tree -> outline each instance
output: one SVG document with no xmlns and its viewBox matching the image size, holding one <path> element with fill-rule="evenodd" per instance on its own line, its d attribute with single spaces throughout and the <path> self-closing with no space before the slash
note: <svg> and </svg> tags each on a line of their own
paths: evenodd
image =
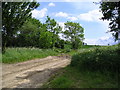
<svg viewBox="0 0 120 90">
<path fill-rule="evenodd" d="M 58 35 L 62 30 L 62 29 L 57 23 L 54 19 L 52 19 L 48 16 L 47 15 L 46 23 L 45 23 L 47 27 L 47 30 L 53 33 L 52 38 L 52 49 L 55 45 L 55 44 L 57 41 L 59 37 Z"/>
<path fill-rule="evenodd" d="M 2 2 L 2 40 L 3 38 L 2 43 L 2 50 L 4 53 L 5 49 L 7 43 L 8 45 L 8 42 L 11 42 L 13 37 L 14 37 L 18 30 L 29 17 L 31 17 L 31 15 L 32 13 L 30 12 L 39 6 L 39 3 L 32 1 L 34 2 Z"/>
<path fill-rule="evenodd" d="M 84 29 L 81 27 L 79 23 L 76 23 L 67 21 L 65 24 L 64 22 L 65 26 L 65 31 L 63 32 L 65 36 L 66 39 L 70 41 L 71 41 L 72 45 L 72 49 L 77 49 L 79 46 L 81 40 L 82 42 L 84 38 L 84 34 L 82 33 L 84 33 Z"/>
<path fill-rule="evenodd" d="M 25 47 L 23 46 L 29 47 L 29 46 L 41 48 L 46 48 L 44 49 L 48 48 L 52 48 L 53 46 L 53 41 L 55 42 L 59 42 L 59 39 L 57 32 L 54 33 L 49 30 L 48 31 L 48 26 L 47 26 L 48 24 L 41 23 L 40 21 L 34 18 L 31 18 L 29 19 L 23 24 L 21 28 L 20 27 L 17 35 L 16 33 L 16 39 L 15 39 L 17 43 L 16 42 L 16 46 L 20 46 L 21 48 L 21 46 Z M 59 27 L 57 27 L 57 24 L 55 28 L 54 26 L 55 31 L 57 31 Z M 57 43 L 59 44 L 61 43 Z M 55 41 L 56 40 L 58 41 Z M 12 45 L 13 47 L 13 44 Z"/>
<path fill-rule="evenodd" d="M 109 31 L 112 32 L 113 32 L 113 36 L 115 36 L 115 38 L 117 41 L 120 33 L 120 1 L 118 2 L 101 2 L 100 5 L 101 10 L 103 15 L 102 19 L 105 20 L 109 20 L 110 21 L 109 26 L 111 30 Z"/>
<path fill-rule="evenodd" d="M 42 27 L 42 23 L 38 20 L 34 18 L 31 18 L 29 19 L 25 22 L 21 28 L 20 27 L 18 32 L 20 33 L 17 35 L 15 36 L 17 36 L 17 40 L 15 40 L 19 43 L 15 46 L 29 46 L 40 47 L 39 44 L 39 40 L 41 31 L 40 30 Z"/>
</svg>

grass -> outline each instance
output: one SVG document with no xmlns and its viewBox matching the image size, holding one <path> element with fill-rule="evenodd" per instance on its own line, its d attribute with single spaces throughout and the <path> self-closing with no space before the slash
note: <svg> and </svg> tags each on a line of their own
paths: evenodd
<svg viewBox="0 0 120 90">
<path fill-rule="evenodd" d="M 120 72 L 116 72 L 119 70 L 120 62 L 120 56 L 119 58 L 120 48 L 119 50 L 117 45 L 115 46 L 107 46 L 109 47 L 104 46 L 100 47 L 102 46 L 93 47 L 95 46 L 85 46 L 78 50 L 68 50 L 68 48 L 63 50 L 59 49 L 51 50 L 53 49 L 47 49 L 29 48 L 7 48 L 7 51 L 2 55 L 3 61 L 3 63 L 13 63 L 20 62 L 37 58 L 43 58 L 47 56 L 57 55 L 61 53 L 66 53 L 72 56 L 72 60 L 70 65 L 67 67 L 58 72 L 53 76 L 50 78 L 49 82 L 46 83 L 42 86 L 45 88 L 117 88 L 119 84 L 118 84 L 120 80 Z"/>
<path fill-rule="evenodd" d="M 70 55 L 72 55 L 76 53 L 78 51 L 76 50 L 71 50 L 70 47 L 71 49 L 70 45 L 65 45 L 65 49 L 56 49 L 58 48 L 54 49 L 46 49 L 32 48 L 22 48 L 24 47 L 20 48 L 7 48 L 6 51 L 2 56 L 2 61 L 0 61 L 0 62 L 5 63 L 14 63 L 21 62 L 37 58 L 44 58 L 44 57 L 57 55 L 61 53 L 66 53 Z M 92 46 L 83 46 L 86 47 L 94 47 Z"/>
<path fill-rule="evenodd" d="M 44 57 L 57 55 L 60 53 L 58 52 L 57 52 L 51 49 L 46 49 L 32 48 L 7 48 L 6 52 L 2 55 L 2 62 L 5 63 L 14 63 L 21 62 L 33 59 L 38 58 L 44 58 Z"/>
<path fill-rule="evenodd" d="M 67 66 L 69 67 L 67 67 L 63 69 L 59 72 L 57 73 L 53 76 L 51 78 L 48 82 L 43 85 L 43 88 L 117 88 L 118 86 L 118 77 L 116 76 L 109 76 L 109 74 L 103 74 L 99 72 L 84 71 L 80 71 L 77 69 L 73 67 Z"/>
<path fill-rule="evenodd" d="M 84 48 L 74 51 L 68 53 L 71 55 L 73 55 L 72 58 L 71 64 L 67 67 L 58 72 L 57 74 L 50 78 L 49 82 L 48 82 L 43 85 L 44 88 L 118 88 L 119 86 L 120 76 L 120 72 L 118 71 L 120 68 L 120 60 L 119 53 L 120 50 L 117 45 L 116 46 L 112 46 L 92 47 L 88 49 L 89 48 Z"/>
<path fill-rule="evenodd" d="M 56 49 L 58 48 L 52 49 L 46 49 L 32 48 L 27 48 L 23 47 L 25 48 L 21 47 L 23 48 L 6 48 L 6 52 L 3 54 L 2 55 L 0 54 L 2 57 L 2 61 L 0 61 L 0 62 L 5 63 L 10 63 L 8 64 L 13 63 L 21 62 L 37 58 L 43 58 L 49 56 L 55 56 L 61 53 L 68 53 L 69 55 L 73 55 L 76 51 L 77 50 L 72 50 L 68 48 L 62 49 Z"/>
</svg>

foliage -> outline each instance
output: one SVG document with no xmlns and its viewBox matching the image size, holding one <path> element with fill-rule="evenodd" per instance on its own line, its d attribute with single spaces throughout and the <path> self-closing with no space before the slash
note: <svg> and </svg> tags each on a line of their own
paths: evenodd
<svg viewBox="0 0 120 90">
<path fill-rule="evenodd" d="M 33 59 L 40 58 L 45 58 L 43 57 L 58 55 L 59 53 L 51 49 L 46 49 L 32 48 L 7 48 L 6 51 L 2 56 L 2 62 L 5 63 L 14 63 L 21 62 Z"/>
<path fill-rule="evenodd" d="M 119 65 L 120 67 L 120 62 L 119 53 L 116 51 L 118 51 L 118 47 L 116 46 L 110 46 L 108 47 L 102 47 L 89 49 L 88 51 L 80 52 L 72 57 L 71 66 L 74 66 L 83 70 L 87 69 L 85 70 L 100 71 L 104 72 L 108 71 L 113 72 L 118 72 L 119 68 L 120 68 Z"/>
<path fill-rule="evenodd" d="M 101 2 L 101 6 L 100 7 L 103 15 L 102 19 L 105 20 L 109 20 L 110 21 L 109 25 L 111 30 L 109 31 L 114 33 L 113 34 L 115 37 L 117 41 L 118 39 L 118 35 L 120 32 L 120 1 L 118 2 Z"/>
<path fill-rule="evenodd" d="M 55 42 L 55 47 L 59 48 L 64 49 L 65 41 L 61 39 L 58 39 L 56 43 Z"/>
<path fill-rule="evenodd" d="M 79 25 L 81 24 L 77 23 L 67 21 L 65 24 L 64 22 L 65 26 L 65 31 L 63 32 L 65 36 L 66 39 L 70 41 L 71 41 L 72 45 L 72 49 L 77 49 L 80 43 L 81 42 L 82 42 L 84 38 L 84 33 L 83 35 L 84 29 Z"/>
<path fill-rule="evenodd" d="M 21 28 L 20 27 L 18 32 L 20 33 L 16 35 L 16 44 L 15 42 L 16 45 L 14 46 L 18 46 L 20 47 L 23 46 L 21 47 L 28 46 L 32 46 L 39 47 L 39 43 L 40 31 L 41 26 L 42 28 L 42 23 L 38 20 L 36 20 L 35 18 L 31 18 L 29 19 L 25 22 Z"/>
<path fill-rule="evenodd" d="M 54 46 L 58 48 L 64 48 L 64 41 L 59 38 L 58 33 L 61 31 L 56 31 L 60 29 L 56 29 L 59 27 L 54 28 L 56 33 L 52 33 L 54 32 L 48 30 L 47 26 L 48 24 L 41 23 L 40 21 L 34 18 L 29 18 L 22 26 L 18 31 L 15 38 L 14 39 L 14 43 L 13 41 L 11 46 L 22 47 L 32 46 L 31 47 L 45 48 L 43 49 L 48 48 L 53 48 L 53 40 L 54 42 Z M 10 46 L 9 44 L 8 46 Z"/>
<path fill-rule="evenodd" d="M 16 36 L 15 35 L 17 32 L 18 28 L 22 26 L 25 21 L 30 17 L 31 17 L 31 11 L 38 7 L 39 5 L 40 4 L 34 1 L 32 2 L 2 2 L 2 37 L 3 41 L 2 39 L 3 43 L 2 41 L 3 46 L 2 44 L 3 48 L 2 47 L 3 52 L 4 52 L 6 45 L 6 44 L 10 44 L 12 42 L 12 38 Z"/>
<path fill-rule="evenodd" d="M 58 35 L 61 31 L 62 29 L 57 23 L 54 19 L 52 19 L 48 16 L 47 15 L 46 23 L 45 23 L 47 28 L 47 32 L 48 31 L 52 32 L 53 36 L 52 34 L 52 47 L 56 46 L 55 45 L 55 42 L 56 44 L 58 39 L 59 41 L 59 36 Z"/>
</svg>

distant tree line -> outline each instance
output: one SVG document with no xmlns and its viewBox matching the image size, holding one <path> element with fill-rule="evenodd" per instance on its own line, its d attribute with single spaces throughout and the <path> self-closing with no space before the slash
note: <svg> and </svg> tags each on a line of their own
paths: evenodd
<svg viewBox="0 0 120 90">
<path fill-rule="evenodd" d="M 66 44 L 70 43 L 72 47 L 72 49 L 76 49 L 80 46 L 78 45 L 82 45 L 82 41 L 84 36 L 83 32 L 83 28 L 78 24 L 80 23 L 75 23 L 67 21 L 65 24 L 65 29 L 66 29 L 63 33 L 62 28 L 63 27 L 59 26 L 59 24 L 53 19 L 51 19 L 48 15 L 45 22 L 46 23 L 42 23 L 38 20 L 34 18 L 30 18 L 25 21 L 23 25 L 19 28 L 18 29 L 17 31 L 10 40 L 7 41 L 6 46 L 7 47 L 35 47 L 47 49 L 50 48 L 55 48 L 53 47 L 64 49 L 64 44 Z M 61 39 L 59 35 L 60 33 L 64 34 L 64 38 L 68 39 L 65 41 L 62 39 Z M 71 28 L 68 28 L 69 27 Z"/>
</svg>

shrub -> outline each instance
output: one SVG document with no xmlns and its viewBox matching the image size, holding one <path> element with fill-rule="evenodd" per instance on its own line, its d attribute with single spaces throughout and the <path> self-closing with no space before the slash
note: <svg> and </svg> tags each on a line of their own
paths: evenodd
<svg viewBox="0 0 120 90">
<path fill-rule="evenodd" d="M 73 66 L 77 67 L 81 69 L 85 69 L 95 71 L 107 71 L 118 72 L 118 71 L 120 67 L 120 59 L 118 51 L 118 48 L 114 46 L 115 47 L 112 47 L 108 46 L 110 47 L 98 48 L 94 48 L 94 50 L 89 50 L 86 52 L 79 53 L 75 55 L 73 55 L 71 63 L 71 66 Z"/>
</svg>

